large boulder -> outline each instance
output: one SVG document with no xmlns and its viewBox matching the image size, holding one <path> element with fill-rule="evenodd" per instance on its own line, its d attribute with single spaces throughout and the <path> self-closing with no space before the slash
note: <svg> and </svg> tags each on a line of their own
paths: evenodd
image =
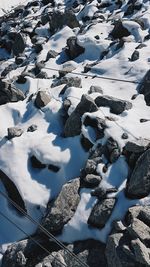
<svg viewBox="0 0 150 267">
<path fill-rule="evenodd" d="M 80 199 L 79 192 L 80 182 L 81 181 L 77 178 L 63 186 L 61 192 L 53 203 L 50 203 L 50 207 L 48 212 L 46 216 L 42 221 L 42 226 L 47 230 L 52 233 L 60 233 L 64 226 L 73 216 L 79 203 Z"/>
<path fill-rule="evenodd" d="M 35 106 L 40 109 L 41 108 L 45 107 L 51 100 L 51 98 L 49 94 L 48 94 L 44 91 L 39 91 L 36 96 L 35 102 Z"/>
<path fill-rule="evenodd" d="M 25 96 L 23 92 L 19 89 L 18 89 L 13 85 L 7 83 L 1 80 L 0 81 L 0 105 L 2 105 L 10 102 L 14 102 L 23 101 L 25 98 Z"/>
<path fill-rule="evenodd" d="M 136 218 L 134 218 L 132 222 L 127 228 L 127 230 L 133 239 L 138 238 L 147 246 L 150 246 L 150 227 L 148 226 L 140 220 Z"/>
<path fill-rule="evenodd" d="M 81 124 L 82 126 L 81 119 L 82 115 L 86 112 L 94 112 L 98 110 L 98 109 L 93 99 L 87 95 L 83 95 L 80 102 L 70 116 L 67 120 L 64 129 L 64 133 L 65 137 L 72 137 L 80 134 L 81 130 Z"/>
<path fill-rule="evenodd" d="M 93 208 L 90 215 L 88 219 L 88 224 L 94 227 L 100 228 L 100 229 L 104 227 L 110 216 L 113 210 L 116 200 L 115 198 L 108 198 L 97 202 Z"/>
<path fill-rule="evenodd" d="M 125 28 L 120 20 L 118 20 L 115 24 L 114 28 L 113 29 L 110 34 L 114 39 L 118 39 L 119 37 L 119 39 L 123 37 L 126 37 L 130 35 L 130 32 Z"/>
<path fill-rule="evenodd" d="M 146 152 L 141 155 L 137 161 L 134 169 L 132 173 L 130 178 L 128 180 L 126 189 L 126 193 L 127 197 L 135 199 L 138 198 L 142 198 L 146 196 L 150 193 L 150 150 L 149 148 Z"/>
<path fill-rule="evenodd" d="M 99 96 L 95 99 L 95 103 L 96 103 L 98 107 L 108 107 L 110 108 L 110 112 L 111 112 L 117 115 L 122 113 L 123 111 L 128 110 L 132 108 L 132 103 L 128 101 L 115 98 L 110 96 L 105 95 L 101 95 Z"/>
</svg>

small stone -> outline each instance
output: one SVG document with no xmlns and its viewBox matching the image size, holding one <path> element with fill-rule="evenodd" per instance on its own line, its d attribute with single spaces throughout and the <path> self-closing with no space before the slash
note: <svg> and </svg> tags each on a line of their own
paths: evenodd
<svg viewBox="0 0 150 267">
<path fill-rule="evenodd" d="M 139 51 L 135 50 L 132 55 L 130 59 L 130 61 L 135 61 L 139 59 Z"/>
<path fill-rule="evenodd" d="M 102 179 L 102 177 L 98 175 L 90 174 L 86 175 L 83 179 L 83 181 L 86 187 L 89 188 L 93 188 L 98 186 Z"/>
<path fill-rule="evenodd" d="M 90 159 L 88 159 L 88 160 L 85 167 L 85 172 L 88 174 L 94 174 L 96 171 L 97 165 L 95 161 Z"/>
<path fill-rule="evenodd" d="M 27 132 L 33 132 L 37 130 L 37 125 L 33 124 L 32 125 L 28 127 Z"/>
<path fill-rule="evenodd" d="M 58 53 L 57 52 L 53 50 L 49 50 L 46 57 L 46 61 L 47 61 L 52 58 L 56 58 L 58 55 Z"/>
<path fill-rule="evenodd" d="M 150 120 L 148 119 L 142 119 L 144 118 L 140 119 L 140 123 L 144 123 Z"/>
<path fill-rule="evenodd" d="M 8 137 L 7 135 L 8 139 L 16 138 L 14 137 L 19 137 L 23 134 L 23 130 L 21 128 L 15 127 L 11 127 L 7 129 L 8 133 Z"/>
<path fill-rule="evenodd" d="M 128 139 L 128 134 L 127 133 L 123 133 L 121 137 L 123 139 Z"/>
</svg>

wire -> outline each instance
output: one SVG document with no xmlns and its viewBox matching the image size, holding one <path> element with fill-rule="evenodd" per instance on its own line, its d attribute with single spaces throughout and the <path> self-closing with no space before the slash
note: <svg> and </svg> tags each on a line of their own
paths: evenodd
<svg viewBox="0 0 150 267">
<path fill-rule="evenodd" d="M 76 261 L 82 265 L 80 266 L 88 267 L 88 265 L 87 264 L 82 262 L 75 254 L 68 249 L 65 245 L 49 232 L 39 223 L 35 220 L 29 215 L 16 203 L 11 199 L 4 193 L 1 191 L 0 190 L 0 195 L 1 195 L 9 201 L 7 202 L 9 202 L 18 210 L 23 214 L 34 224 L 39 227 L 39 228 L 42 232 L 46 234 L 46 236 L 50 238 L 58 245 L 63 249 L 65 249 L 72 257 L 76 259 Z"/>
<path fill-rule="evenodd" d="M 13 221 L 9 218 L 5 214 L 0 211 L 0 215 L 3 217 L 13 225 L 24 234 L 36 244 L 41 248 L 47 253 L 49 254 L 47 255 L 51 254 L 50 255 L 55 258 L 56 256 L 53 255 L 52 252 L 51 252 L 36 240 L 30 235 L 29 235 L 21 228 Z M 61 262 L 57 259 L 57 261 L 61 264 L 66 267 L 66 264 L 65 264 Z"/>
</svg>

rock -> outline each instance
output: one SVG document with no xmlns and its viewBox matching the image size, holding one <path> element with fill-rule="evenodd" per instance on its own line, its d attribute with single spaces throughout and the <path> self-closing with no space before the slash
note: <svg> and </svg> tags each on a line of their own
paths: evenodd
<svg viewBox="0 0 150 267">
<path fill-rule="evenodd" d="M 53 50 L 49 50 L 46 57 L 46 61 L 47 61 L 52 58 L 56 58 L 58 55 L 58 53 L 57 52 Z"/>
<path fill-rule="evenodd" d="M 150 246 L 150 227 L 149 227 L 144 223 L 138 219 L 136 218 L 134 218 L 130 226 L 127 227 L 127 229 L 130 234 L 132 238 L 139 238 L 147 247 L 147 245 Z"/>
<path fill-rule="evenodd" d="M 103 90 L 102 89 L 100 86 L 94 86 L 92 85 L 89 90 L 88 93 L 88 94 L 97 93 L 103 94 Z"/>
<path fill-rule="evenodd" d="M 79 27 L 80 25 L 77 19 L 76 18 L 76 17 L 72 10 L 70 9 L 71 10 L 66 10 L 64 13 L 59 11 L 53 11 L 53 12 L 50 16 L 50 23 L 49 21 L 50 26 L 50 30 L 53 35 L 55 33 L 59 30 L 57 29 L 62 29 L 64 25 L 65 26 L 66 25 L 71 28 Z"/>
<path fill-rule="evenodd" d="M 87 153 L 93 146 L 93 143 L 87 138 L 82 134 L 81 135 L 80 141 L 83 148 Z"/>
<path fill-rule="evenodd" d="M 104 106 L 104 107 L 108 107 L 110 108 L 110 112 L 111 112 L 117 115 L 121 114 L 123 111 L 128 110 L 132 108 L 132 103 L 131 103 L 128 101 L 123 100 L 108 96 L 104 95 L 102 96 L 98 96 L 95 100 L 96 105 L 99 107 Z"/>
<path fill-rule="evenodd" d="M 46 168 L 46 164 L 45 164 L 41 162 L 40 163 L 40 159 L 39 161 L 33 154 L 33 157 L 32 155 L 30 159 L 32 167 L 34 168 L 41 169 Z"/>
<path fill-rule="evenodd" d="M 58 252 L 55 257 L 54 260 L 53 260 L 51 265 L 53 266 L 51 267 L 62 267 L 62 265 L 67 267 L 67 266 L 64 259 L 60 253 Z"/>
<path fill-rule="evenodd" d="M 146 151 L 150 146 L 150 140 L 141 138 L 140 139 L 131 141 L 128 141 L 125 146 L 124 149 L 129 152 L 136 153 L 142 153 Z"/>
<path fill-rule="evenodd" d="M 99 200 L 106 199 L 107 199 L 107 194 L 109 193 L 113 193 L 117 192 L 117 189 L 116 188 L 112 188 L 106 189 L 102 187 L 98 187 L 93 191 L 91 191 L 91 196 L 96 196 Z"/>
<path fill-rule="evenodd" d="M 66 52 L 68 56 L 70 59 L 74 59 L 83 53 L 84 53 L 85 50 L 86 49 L 81 46 L 79 44 L 78 46 L 77 39 L 74 35 L 73 37 L 69 37 L 69 39 L 67 39 L 67 47 Z"/>
<path fill-rule="evenodd" d="M 2 105 L 10 102 L 14 102 L 23 101 L 25 98 L 25 96 L 22 91 L 18 89 L 13 85 L 7 83 L 1 80 L 0 81 L 0 105 Z"/>
<path fill-rule="evenodd" d="M 73 216 L 75 212 L 80 200 L 79 191 L 80 184 L 80 180 L 77 178 L 68 183 L 63 186 L 61 191 L 60 193 L 54 202 L 50 204 L 50 208 L 46 216 L 42 221 L 42 226 L 46 228 L 49 232 L 54 233 L 59 233 L 62 231 L 63 227 Z"/>
<path fill-rule="evenodd" d="M 123 37 L 126 37 L 130 35 L 130 32 L 125 28 L 120 20 L 116 22 L 114 28 L 110 34 L 114 39 L 118 39 L 119 37 L 119 39 Z"/>
<path fill-rule="evenodd" d="M 150 149 L 149 149 L 141 155 L 137 161 L 134 169 L 132 173 L 130 178 L 128 180 L 126 189 L 126 193 L 127 197 L 135 199 L 138 198 L 142 198 L 146 196 L 150 193 Z"/>
<path fill-rule="evenodd" d="M 97 202 L 93 208 L 87 222 L 90 225 L 94 227 L 100 228 L 100 229 L 104 227 L 109 218 L 110 217 L 114 207 L 116 200 L 115 198 L 109 198 Z"/>
<path fill-rule="evenodd" d="M 93 188 L 98 186 L 102 179 L 102 177 L 98 175 L 91 174 L 87 174 L 82 180 L 84 184 L 85 187 L 89 188 Z"/>
<path fill-rule="evenodd" d="M 130 238 L 126 235 L 122 233 L 114 233 L 109 236 L 107 241 L 105 255 L 106 255 L 108 267 L 133 267 L 138 266 L 135 260 L 134 254 L 130 251 Z"/>
<path fill-rule="evenodd" d="M 148 70 L 144 77 L 142 82 L 140 86 L 139 87 L 139 92 L 144 95 L 145 101 L 148 106 L 150 106 L 150 88 L 149 90 L 150 86 L 150 70 Z"/>
<path fill-rule="evenodd" d="M 81 78 L 77 77 L 65 77 L 67 76 L 63 77 L 60 79 L 54 82 L 51 86 L 52 88 L 56 86 L 63 85 L 61 84 L 66 84 L 66 89 L 69 87 L 75 87 L 80 88 L 82 87 L 81 82 Z"/>
<path fill-rule="evenodd" d="M 127 133 L 123 133 L 121 137 L 123 139 L 128 139 L 128 134 Z"/>
<path fill-rule="evenodd" d="M 149 266 L 150 264 L 150 250 L 140 241 L 141 240 L 137 238 L 137 239 L 131 241 L 131 243 L 134 253 L 137 263 L 138 262 L 147 266 Z"/>
<path fill-rule="evenodd" d="M 105 149 L 104 154 L 106 158 L 107 158 L 110 163 L 113 163 L 119 158 L 120 154 L 120 150 L 117 142 L 111 137 L 109 137 L 105 145 Z"/>
<path fill-rule="evenodd" d="M 113 221 L 113 233 L 120 233 L 125 231 L 126 229 L 126 228 L 122 222 L 123 221 Z"/>
<path fill-rule="evenodd" d="M 23 130 L 21 128 L 17 127 L 10 127 L 6 130 L 8 131 L 8 136 L 7 136 L 9 140 L 16 137 L 20 137 L 23 133 Z"/>
<path fill-rule="evenodd" d="M 83 95 L 80 102 L 70 116 L 67 120 L 64 129 L 64 136 L 67 137 L 72 137 L 80 134 L 81 130 L 82 122 L 81 124 L 81 119 L 82 115 L 86 112 L 94 112 L 98 110 L 98 109 L 93 99 L 86 95 Z"/>
<path fill-rule="evenodd" d="M 32 125 L 28 127 L 27 132 L 33 132 L 37 130 L 37 125 L 33 124 Z"/>
<path fill-rule="evenodd" d="M 23 34 L 17 33 L 16 34 L 15 38 L 12 48 L 13 54 L 16 56 L 18 56 L 24 52 L 26 45 L 25 41 L 22 35 Z"/>
<path fill-rule="evenodd" d="M 135 50 L 132 55 L 130 59 L 130 61 L 135 61 L 139 59 L 139 51 Z"/>
<path fill-rule="evenodd" d="M 36 96 L 35 102 L 34 102 L 36 107 L 40 109 L 41 108 L 45 107 L 51 100 L 51 97 L 44 91 L 39 91 Z"/>
<path fill-rule="evenodd" d="M 140 220 L 146 224 L 150 227 L 150 206 L 134 206 L 130 208 L 129 209 L 126 215 L 126 222 L 128 225 L 132 223 L 135 218 L 139 219 Z"/>
<path fill-rule="evenodd" d="M 19 56 L 15 58 L 15 63 L 18 65 L 20 65 L 24 63 L 26 59 L 26 57 L 22 57 L 24 56 L 20 57 Z"/>
<path fill-rule="evenodd" d="M 86 174 L 92 174 L 96 173 L 97 163 L 96 161 L 92 159 L 88 159 L 86 163 L 86 165 L 84 169 Z"/>
<path fill-rule="evenodd" d="M 69 73 L 70 73 L 76 69 L 76 67 L 74 66 L 75 65 L 70 62 L 65 63 L 63 64 L 61 69 L 59 71 L 59 76 L 60 78 L 68 74 Z M 74 77 L 71 77 L 71 78 L 75 78 Z M 79 77 L 75 77 L 76 78 L 77 78 Z M 69 78 L 68 76 L 67 78 Z"/>
<path fill-rule="evenodd" d="M 104 137 L 104 130 L 108 127 L 106 126 L 106 122 L 105 120 L 98 117 L 93 118 L 88 115 L 84 117 L 83 123 L 85 126 L 89 126 L 93 127 L 96 132 L 96 139 L 100 139 Z"/>
</svg>

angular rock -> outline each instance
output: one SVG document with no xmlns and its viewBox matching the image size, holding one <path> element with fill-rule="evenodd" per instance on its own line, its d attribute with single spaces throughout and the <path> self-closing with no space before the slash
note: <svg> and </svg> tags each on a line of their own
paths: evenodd
<svg viewBox="0 0 150 267">
<path fill-rule="evenodd" d="M 110 34 L 114 39 L 118 39 L 119 37 L 119 39 L 123 37 L 126 37 L 130 35 L 130 33 L 123 25 L 121 21 L 117 21 L 114 27 L 114 28 Z"/>
<path fill-rule="evenodd" d="M 109 198 L 97 202 L 93 208 L 90 215 L 88 219 L 88 224 L 94 227 L 100 228 L 100 229 L 104 227 L 109 218 L 110 217 L 114 207 L 116 200 L 115 198 Z"/>
<path fill-rule="evenodd" d="M 40 163 L 40 159 L 39 161 L 33 154 L 33 157 L 32 155 L 30 159 L 31 163 L 31 164 L 33 168 L 42 169 L 46 167 L 46 164 L 42 163 L 41 161 Z"/>
<path fill-rule="evenodd" d="M 98 186 L 102 179 L 102 177 L 98 175 L 90 174 L 88 174 L 83 178 L 84 186 L 88 188 L 93 188 Z"/>
<path fill-rule="evenodd" d="M 97 163 L 96 161 L 92 159 L 88 159 L 85 166 L 84 170 L 86 174 L 92 174 L 96 173 Z"/>
<path fill-rule="evenodd" d="M 62 231 L 63 227 L 73 216 L 75 212 L 80 200 L 79 191 L 80 184 L 80 180 L 77 178 L 68 183 L 63 186 L 61 191 L 60 193 L 54 202 L 50 204 L 50 210 L 49 210 L 47 215 L 46 216 L 42 221 L 42 226 L 46 228 L 49 232 L 54 233 L 59 233 Z"/>
<path fill-rule="evenodd" d="M 150 247 L 150 227 L 149 227 L 144 223 L 140 220 L 136 218 L 134 218 L 131 224 L 131 225 L 128 226 L 127 229 L 130 234 L 132 238 L 139 238 L 146 246 L 149 245 Z"/>
<path fill-rule="evenodd" d="M 107 199 L 107 194 L 110 193 L 116 193 L 117 191 L 117 189 L 115 188 L 109 188 L 107 189 L 102 187 L 98 187 L 93 191 L 91 191 L 91 195 L 94 196 L 95 196 L 101 201 L 103 199 Z"/>
<path fill-rule="evenodd" d="M 131 56 L 130 62 L 131 61 L 135 61 L 139 59 L 139 51 L 137 50 L 135 50 Z"/>
<path fill-rule="evenodd" d="M 25 96 L 22 91 L 16 88 L 16 87 L 1 80 L 0 81 L 0 105 L 2 105 L 10 102 L 14 102 L 23 101 L 25 98 Z"/>
<path fill-rule="evenodd" d="M 15 38 L 12 48 L 13 54 L 16 56 L 18 56 L 24 52 L 26 44 L 24 39 L 22 35 L 19 33 L 17 33 L 15 37 Z"/>
<path fill-rule="evenodd" d="M 27 132 L 33 132 L 37 130 L 37 125 L 33 124 L 32 125 L 28 127 Z"/>
<path fill-rule="evenodd" d="M 136 239 L 131 241 L 131 245 L 133 249 L 136 260 L 138 262 L 147 266 L 149 266 L 150 264 L 150 250 L 139 240 L 141 239 Z"/>
<path fill-rule="evenodd" d="M 72 137 L 80 134 L 81 130 L 81 124 L 82 126 L 81 119 L 82 115 L 86 112 L 94 112 L 98 110 L 98 109 L 93 99 L 86 95 L 83 95 L 80 102 L 70 116 L 67 120 L 64 129 L 64 133 L 65 137 Z"/>
<path fill-rule="evenodd" d="M 19 137 L 23 134 L 23 130 L 21 128 L 17 127 L 11 127 L 7 129 L 8 133 L 8 136 L 7 137 L 9 140 L 16 137 Z"/>
<path fill-rule="evenodd" d="M 58 53 L 57 52 L 53 50 L 49 50 L 46 57 L 46 61 L 47 61 L 52 58 L 56 58 L 58 55 Z"/>
<path fill-rule="evenodd" d="M 70 59 L 74 59 L 83 53 L 84 53 L 85 49 L 85 48 L 79 45 L 78 46 L 77 39 L 74 35 L 73 37 L 69 37 L 69 39 L 67 39 L 67 45 L 68 49 L 67 47 L 66 52 Z"/>
<path fill-rule="evenodd" d="M 150 140 L 141 138 L 137 140 L 129 141 L 127 142 L 124 148 L 125 148 L 126 151 L 136 153 L 142 153 L 147 150 L 150 146 Z"/>
<path fill-rule="evenodd" d="M 102 89 L 100 86 L 94 86 L 92 85 L 89 90 L 88 93 L 88 94 L 97 93 L 103 94 L 103 90 Z"/>
<path fill-rule="evenodd" d="M 41 108 L 45 107 L 51 100 L 51 97 L 44 91 L 39 91 L 37 94 L 35 101 L 35 106 L 40 109 Z"/>
<path fill-rule="evenodd" d="M 137 161 L 134 169 L 132 173 L 130 178 L 128 180 L 126 189 L 126 193 L 127 197 L 135 199 L 138 198 L 142 198 L 146 196 L 150 193 L 150 149 L 149 149 L 141 155 Z"/>
<path fill-rule="evenodd" d="M 106 122 L 105 120 L 98 117 L 93 118 L 88 115 L 84 117 L 83 123 L 85 126 L 89 126 L 93 127 L 96 132 L 96 139 L 100 139 L 104 137 L 104 130 L 108 127 L 106 126 Z"/>
<path fill-rule="evenodd" d="M 110 112 L 111 112 L 117 115 L 121 114 L 123 111 L 128 110 L 132 108 L 132 103 L 131 103 L 128 101 L 123 100 L 108 96 L 104 95 L 100 96 L 98 96 L 95 100 L 96 105 L 99 107 L 103 106 L 104 107 L 108 107 L 110 108 Z"/>
<path fill-rule="evenodd" d="M 150 106 L 150 70 L 148 70 L 144 77 L 142 82 L 140 86 L 139 87 L 139 92 L 144 95 L 145 101 L 148 106 Z"/>
<path fill-rule="evenodd" d="M 63 77 L 60 79 L 54 82 L 51 86 L 52 88 L 56 86 L 63 85 L 61 84 L 66 84 L 66 89 L 69 87 L 75 87 L 80 88 L 82 87 L 81 82 L 81 78 L 77 77 L 65 77 L 67 76 Z"/>
</svg>

